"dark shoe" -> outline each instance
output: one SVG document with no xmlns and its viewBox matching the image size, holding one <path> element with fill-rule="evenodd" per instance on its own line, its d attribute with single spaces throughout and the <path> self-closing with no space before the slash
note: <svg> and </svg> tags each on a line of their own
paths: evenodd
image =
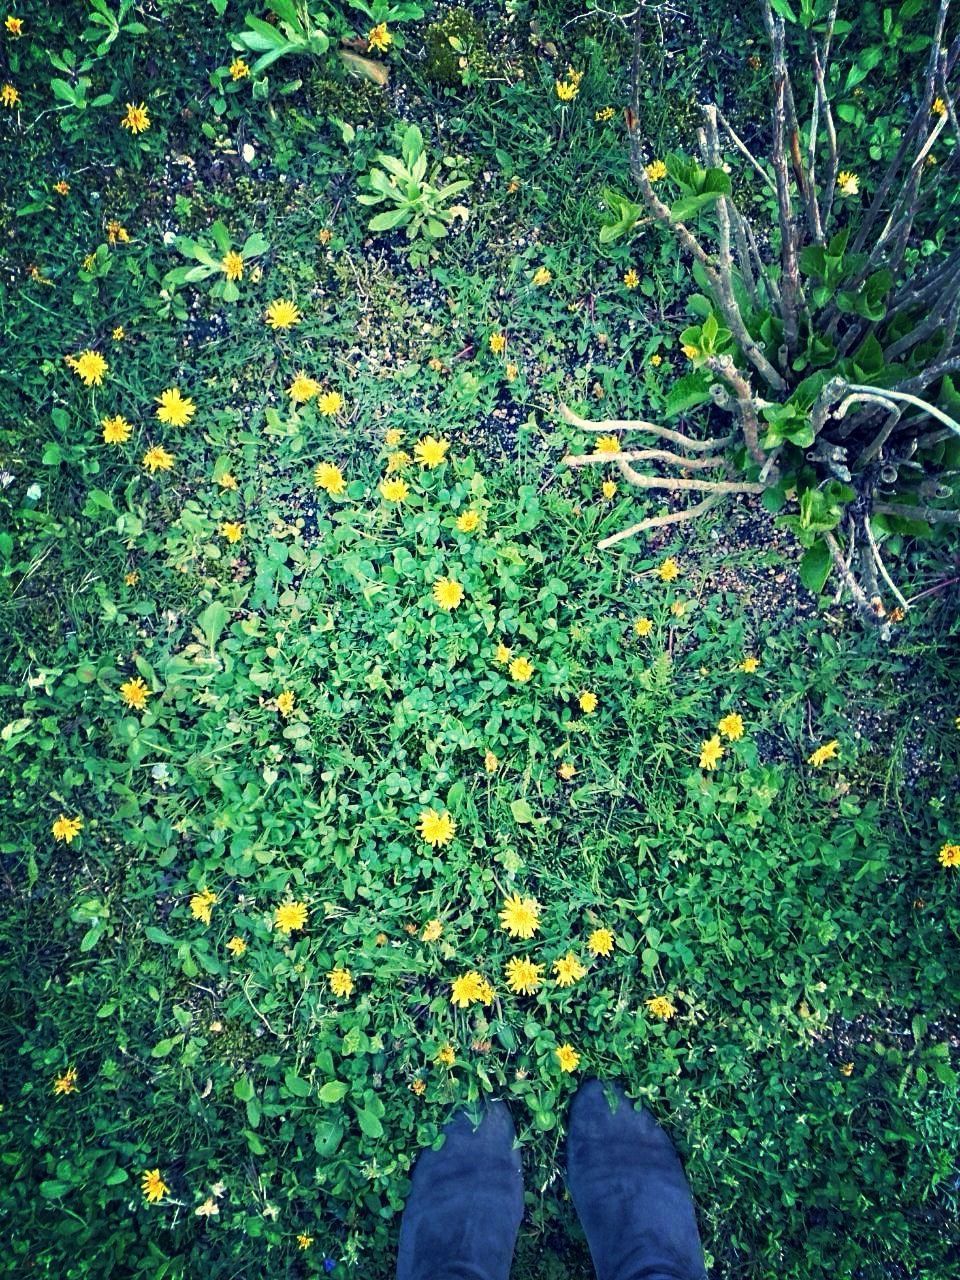
<svg viewBox="0 0 960 1280">
<path fill-rule="evenodd" d="M 705 1280 L 705 1267 L 698 1234 L 692 1197 L 681 1165 L 669 1137 L 647 1110 L 637 1111 L 619 1086 L 608 1087 L 616 1099 L 616 1110 L 611 1109 L 599 1080 L 587 1080 L 578 1090 L 571 1107 L 567 1146 L 568 1185 L 582 1223 L 599 1280 Z"/>
<path fill-rule="evenodd" d="M 523 1210 L 523 1195 L 520 1153 L 514 1146 L 515 1133 L 508 1107 L 500 1102 L 489 1105 L 478 1128 L 461 1112 L 443 1129 L 447 1139 L 439 1150 L 422 1151 L 413 1172 L 411 1192 L 402 1215 L 398 1253 L 397 1280 L 507 1280 Z"/>
</svg>

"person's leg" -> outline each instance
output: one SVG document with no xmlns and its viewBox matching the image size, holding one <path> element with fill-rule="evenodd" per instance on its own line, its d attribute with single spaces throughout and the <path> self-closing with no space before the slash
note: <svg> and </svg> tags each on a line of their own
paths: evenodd
<svg viewBox="0 0 960 1280">
<path fill-rule="evenodd" d="M 706 1280 L 692 1197 L 681 1165 L 670 1139 L 647 1110 L 637 1111 L 619 1086 L 613 1086 L 616 1108 L 611 1110 L 600 1081 L 590 1080 L 580 1086 L 571 1107 L 567 1144 L 567 1182 L 584 1229 L 599 1280 Z"/>
<path fill-rule="evenodd" d="M 459 1113 L 444 1129 L 446 1139 L 441 1149 L 421 1152 L 413 1172 L 411 1191 L 402 1214 L 396 1280 L 507 1280 L 523 1210 L 523 1195 L 520 1153 L 514 1146 L 515 1132 L 508 1108 L 501 1102 L 489 1105 L 478 1128 L 465 1113 Z"/>
</svg>

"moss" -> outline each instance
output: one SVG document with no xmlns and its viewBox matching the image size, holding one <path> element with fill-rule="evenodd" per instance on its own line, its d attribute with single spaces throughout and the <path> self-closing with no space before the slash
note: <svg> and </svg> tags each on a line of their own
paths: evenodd
<svg viewBox="0 0 960 1280">
<path fill-rule="evenodd" d="M 463 71 L 468 68 L 482 72 L 493 63 L 483 28 L 466 8 L 455 8 L 439 21 L 428 25 L 425 35 L 425 47 L 424 76 L 429 82 L 445 86 L 457 86 L 463 83 Z"/>
<path fill-rule="evenodd" d="M 364 121 L 375 122 L 382 120 L 388 113 L 388 103 L 381 88 L 369 81 L 353 77 L 333 78 L 316 70 L 306 76 L 305 83 L 305 93 L 312 109 L 319 115 L 331 115 L 350 122 Z"/>
</svg>

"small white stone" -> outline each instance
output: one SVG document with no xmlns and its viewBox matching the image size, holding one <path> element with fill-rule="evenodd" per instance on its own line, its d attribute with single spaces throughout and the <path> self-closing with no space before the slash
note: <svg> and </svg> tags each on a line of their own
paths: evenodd
<svg viewBox="0 0 960 1280">
<path fill-rule="evenodd" d="M 244 143 L 241 154 L 243 161 L 247 164 L 252 164 L 256 154 L 255 149 L 250 143 Z"/>
</svg>

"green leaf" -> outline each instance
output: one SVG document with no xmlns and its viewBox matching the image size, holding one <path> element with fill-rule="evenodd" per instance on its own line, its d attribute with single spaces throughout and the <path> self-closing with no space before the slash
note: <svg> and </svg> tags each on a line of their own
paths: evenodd
<svg viewBox="0 0 960 1280">
<path fill-rule="evenodd" d="M 285 1073 L 284 1080 L 284 1084 L 287 1090 L 293 1095 L 297 1097 L 304 1098 L 309 1096 L 311 1091 L 311 1087 L 309 1083 L 301 1078 L 291 1069 Z"/>
<path fill-rule="evenodd" d="M 341 1081 L 329 1081 L 321 1087 L 318 1095 L 320 1102 L 326 1105 L 335 1104 L 344 1098 L 349 1092 L 349 1085 Z"/>
<path fill-rule="evenodd" d="M 183 1041 L 183 1035 L 176 1036 L 163 1039 L 156 1044 L 151 1052 L 151 1057 L 156 1058 L 166 1058 L 174 1048 Z"/>
<path fill-rule="evenodd" d="M 510 804 L 511 812 L 515 821 L 519 824 L 531 823 L 535 821 L 535 815 L 529 803 L 526 799 L 521 797 L 513 800 Z"/>
<path fill-rule="evenodd" d="M 819 540 L 804 553 L 799 566 L 799 576 L 802 583 L 806 588 L 815 594 L 822 592 L 831 571 L 832 559 L 829 550 L 823 541 Z"/>
<path fill-rule="evenodd" d="M 706 371 L 696 371 L 680 377 L 673 385 L 667 395 L 664 410 L 666 418 L 671 418 L 707 402 L 711 399 L 709 391 L 710 379 Z"/>
<path fill-rule="evenodd" d="M 208 646 L 213 649 L 227 623 L 229 616 L 227 609 L 220 601 L 213 601 L 201 614 L 198 619 L 199 626 Z"/>
<path fill-rule="evenodd" d="M 375 1139 L 383 1136 L 383 1126 L 378 1116 L 368 1108 L 357 1108 L 356 1112 L 359 1125 L 364 1134 Z"/>
</svg>

